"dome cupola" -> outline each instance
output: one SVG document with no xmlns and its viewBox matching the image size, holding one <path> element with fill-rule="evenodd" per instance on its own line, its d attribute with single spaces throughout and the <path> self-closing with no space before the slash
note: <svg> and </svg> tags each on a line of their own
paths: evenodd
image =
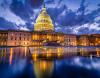
<svg viewBox="0 0 100 78">
<path fill-rule="evenodd" d="M 43 8 L 42 9 L 42 10 L 36 20 L 36 23 L 34 25 L 34 31 L 54 31 L 54 26 L 50 16 L 48 14 L 46 10 L 45 4 Z"/>
</svg>

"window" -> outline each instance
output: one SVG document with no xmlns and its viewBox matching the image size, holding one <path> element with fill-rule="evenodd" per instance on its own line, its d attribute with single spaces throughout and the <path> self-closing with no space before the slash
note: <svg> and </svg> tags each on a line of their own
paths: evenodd
<svg viewBox="0 0 100 78">
<path fill-rule="evenodd" d="M 16 40 L 17 40 L 16 36 L 15 39 Z"/>
<path fill-rule="evenodd" d="M 11 40 L 13 40 L 13 37 L 11 37 Z"/>
<path fill-rule="evenodd" d="M 19 40 L 21 40 L 21 37 L 19 37 Z"/>
</svg>

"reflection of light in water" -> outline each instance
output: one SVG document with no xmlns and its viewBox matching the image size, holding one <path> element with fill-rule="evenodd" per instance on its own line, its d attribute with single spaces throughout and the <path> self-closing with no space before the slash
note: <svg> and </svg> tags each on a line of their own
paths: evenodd
<svg viewBox="0 0 100 78">
<path fill-rule="evenodd" d="M 98 58 L 100 55 L 100 48 L 96 48 L 96 54 Z"/>
<path fill-rule="evenodd" d="M 57 54 L 59 58 L 63 53 L 64 51 L 64 48 L 59 48 L 61 47 L 57 48 Z"/>
<path fill-rule="evenodd" d="M 3 59 L 4 61 L 6 57 L 6 48 L 4 48 L 2 49 L 1 47 L 0 52 L 0 61 L 1 63 Z"/>
<path fill-rule="evenodd" d="M 51 58 L 56 56 L 59 57 L 64 55 L 67 56 L 77 55 L 77 51 L 77 47 L 32 47 L 32 50 L 34 50 L 29 52 L 31 53 L 33 58 L 34 58 L 35 62 L 37 59 L 37 57 L 42 57 Z M 26 47 L 14 47 L 12 48 L 1 48 L 0 53 L 0 59 L 3 60 L 1 59 L 6 60 L 8 60 L 7 58 L 9 58 L 9 64 L 10 62 L 11 64 L 11 59 L 13 58 L 14 59 L 23 58 L 27 57 L 28 53 L 29 55 L 28 51 L 28 48 Z M 97 56 L 100 56 L 100 48 L 99 47 L 95 48 L 96 47 L 93 48 L 89 47 L 85 48 L 87 47 L 80 47 L 79 49 L 78 47 L 78 51 L 80 51 L 80 54 L 82 52 L 81 56 L 82 55 L 86 56 L 84 55 L 89 56 L 90 56 L 91 52 L 95 52 Z M 13 53 L 12 51 L 13 49 Z M 96 53 L 95 51 L 96 49 Z M 8 51 L 10 52 L 7 52 Z"/>
<path fill-rule="evenodd" d="M 49 58 L 56 55 L 57 56 L 59 57 L 63 55 L 64 49 L 63 47 L 37 47 L 33 48 L 32 46 L 31 50 L 32 56 L 35 61 L 36 59 L 39 55 L 40 55 L 44 57 Z"/>
<path fill-rule="evenodd" d="M 32 58 L 35 62 L 37 59 L 38 53 L 36 52 L 38 51 L 34 51 L 34 54 L 32 54 Z"/>
<path fill-rule="evenodd" d="M 0 61 L 2 62 L 6 62 L 10 64 L 11 66 L 12 62 L 13 60 L 13 63 L 17 61 L 15 60 L 26 59 L 28 57 L 29 53 L 27 49 L 27 47 L 12 47 L 10 48 L 1 48 L 0 51 Z"/>
<path fill-rule="evenodd" d="M 80 48 L 80 53 L 83 57 L 84 53 L 83 55 L 84 51 L 84 48 Z"/>
<path fill-rule="evenodd" d="M 6 59 L 6 55 L 5 48 L 2 50 L 3 54 L 3 58 Z"/>
<path fill-rule="evenodd" d="M 96 52 L 96 47 L 80 47 L 82 48 L 78 48 L 81 56 L 88 56 L 93 55 L 94 56 L 96 54 L 97 50 Z M 94 52 L 95 54 L 93 54 Z"/>
<path fill-rule="evenodd" d="M 51 77 L 54 66 L 53 62 L 51 61 L 38 61 L 34 62 L 34 73 L 35 71 L 36 78 L 47 78 Z"/>
<path fill-rule="evenodd" d="M 43 61 L 41 65 L 40 63 L 40 70 L 45 71 L 47 67 L 46 66 L 46 61 Z"/>
<path fill-rule="evenodd" d="M 25 47 L 25 56 L 26 58 L 27 51 L 27 47 Z"/>
<path fill-rule="evenodd" d="M 13 48 L 10 48 L 10 53 L 9 62 L 10 66 L 12 64 L 13 54 Z"/>
<path fill-rule="evenodd" d="M 47 50 L 47 57 L 50 57 L 52 52 L 52 49 L 48 49 L 50 50 Z"/>
</svg>

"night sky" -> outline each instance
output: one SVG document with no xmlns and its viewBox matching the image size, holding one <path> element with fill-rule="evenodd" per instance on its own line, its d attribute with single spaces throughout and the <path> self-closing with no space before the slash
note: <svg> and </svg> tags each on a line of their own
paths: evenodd
<svg viewBox="0 0 100 78">
<path fill-rule="evenodd" d="M 48 14 L 50 15 L 52 19 L 55 26 L 55 30 L 58 32 L 62 32 L 70 34 L 93 34 L 100 33 L 100 0 L 45 0 L 44 2 L 45 2 Z M 0 29 L 3 30 L 29 30 L 27 31 L 35 29 L 34 28 L 34 24 L 36 19 L 40 12 L 43 5 L 43 1 L 44 0 L 0 0 Z"/>
</svg>

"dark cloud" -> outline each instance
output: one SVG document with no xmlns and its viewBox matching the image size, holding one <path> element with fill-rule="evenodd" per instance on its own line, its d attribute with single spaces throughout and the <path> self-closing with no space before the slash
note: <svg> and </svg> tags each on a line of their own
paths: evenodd
<svg viewBox="0 0 100 78">
<path fill-rule="evenodd" d="M 17 0 L 12 0 L 12 4 L 11 4 L 10 8 L 12 11 L 13 12 L 17 15 L 21 17 L 21 18 L 25 20 L 29 20 L 29 17 L 33 15 L 32 7 L 27 3 L 25 1 L 24 5 L 21 1 Z"/>
<path fill-rule="evenodd" d="M 80 4 L 80 7 L 74 11 L 71 9 L 70 10 L 68 6 L 64 4 L 63 0 L 45 0 L 46 5 L 48 6 L 48 4 L 54 4 L 54 6 L 47 7 L 47 10 L 51 17 L 53 21 L 53 22 L 55 25 L 55 27 L 60 27 L 61 29 L 57 31 L 61 31 L 67 33 L 73 33 L 73 29 L 70 28 L 74 27 L 73 28 L 77 26 L 77 27 L 80 26 L 80 27 L 85 24 L 91 24 L 95 22 L 98 22 L 96 23 L 100 24 L 100 20 L 95 20 L 96 18 L 100 16 L 100 3 L 96 6 L 98 6 L 98 8 L 92 11 L 89 11 L 88 8 L 89 4 L 86 1 L 88 0 L 82 0 Z M 33 23 L 32 25 L 33 20 L 35 23 L 35 19 L 37 16 L 39 14 L 32 10 L 37 9 L 39 9 L 42 4 L 43 4 L 43 0 L 12 0 L 12 2 L 10 6 L 10 10 L 15 14 L 20 17 L 20 18 L 26 22 L 26 27 L 29 29 L 33 29 Z M 85 28 L 83 27 L 79 29 L 78 32 L 79 34 L 86 33 L 93 33 L 91 32 L 95 33 L 100 32 L 95 30 L 90 30 L 89 28 Z M 7 24 L 7 25 L 4 24 L 4 27 L 3 27 L 3 23 L 2 23 L 0 24 L 2 25 L 1 28 L 2 28 L 6 28 L 5 26 L 8 26 L 7 28 L 12 28 L 12 26 L 16 28 L 15 25 L 5 20 L 4 19 L 0 19 L 1 20 Z M 2 7 L 5 7 L 3 4 Z M 8 2 L 4 2 L 5 4 Z M 29 18 L 34 17 L 31 19 Z M 58 24 L 55 24 L 56 22 Z M 65 30 L 62 30 L 63 29 Z"/>
<path fill-rule="evenodd" d="M 56 21 L 57 23 L 60 16 L 62 12 L 63 14 L 63 11 L 68 10 L 67 6 L 63 4 L 58 8 L 56 7 L 52 8 L 48 8 L 47 10 L 51 17 L 54 23 L 55 23 Z M 60 5 L 59 2 L 58 4 Z M 60 20 L 62 21 L 61 18 Z M 57 6 L 58 6 L 58 5 L 57 4 Z M 63 18 L 62 17 L 62 19 L 63 19 Z"/>
<path fill-rule="evenodd" d="M 51 11 L 49 13 L 53 19 L 55 23 L 56 21 L 58 23 L 58 27 L 60 24 L 60 26 L 64 26 L 65 28 L 69 30 L 68 26 L 72 27 L 76 26 L 80 26 L 88 23 L 89 24 L 96 22 L 95 20 L 99 15 L 100 17 L 100 10 L 99 6 L 98 8 L 94 10 L 89 13 L 87 13 L 87 9 L 89 5 L 84 3 L 87 3 L 85 1 L 87 0 L 82 0 L 82 1 L 79 8 L 75 11 L 71 11 L 73 10 L 67 8 L 67 5 L 66 8 L 64 4 L 61 4 L 63 5 L 59 8 L 49 8 L 48 11 Z M 94 30 L 87 32 L 88 28 L 87 27 L 85 32 L 85 29 L 81 28 L 83 29 L 79 30 L 79 32 L 84 33 L 90 33 Z M 82 30 L 84 31 L 81 31 Z"/>
<path fill-rule="evenodd" d="M 99 33 L 100 35 L 100 30 L 91 29 L 91 31 L 89 28 L 85 27 L 81 28 L 80 28 L 78 32 L 78 34 L 84 34 L 82 33 L 87 34 L 94 34 L 95 32 L 95 34 Z"/>
<path fill-rule="evenodd" d="M 35 17 L 35 14 L 33 10 L 40 7 L 43 3 L 43 0 L 25 0 L 24 4 L 22 1 L 18 0 L 12 0 L 12 2 L 10 6 L 11 11 L 16 14 L 16 15 L 21 17 L 22 19 L 26 21 L 26 27 L 27 27 L 30 29 L 34 28 L 33 27 L 32 22 L 35 20 L 32 20 L 36 18 L 30 19 L 31 17 Z M 27 26 L 27 25 L 28 25 L 29 26 Z"/>
<path fill-rule="evenodd" d="M 85 33 L 83 34 L 89 34 L 90 30 L 89 32 L 89 28 L 85 27 L 81 28 L 80 28 L 78 32 L 79 32 L 79 34 Z"/>
<path fill-rule="evenodd" d="M 10 22 L 9 22 L 2 18 L 0 18 L 0 29 L 5 30 L 12 29 L 16 29 L 18 27 L 16 25 Z"/>
<path fill-rule="evenodd" d="M 44 0 L 27 0 L 28 3 L 31 4 L 31 5 L 33 8 L 37 8 L 42 5 L 40 4 L 43 4 Z"/>
</svg>

